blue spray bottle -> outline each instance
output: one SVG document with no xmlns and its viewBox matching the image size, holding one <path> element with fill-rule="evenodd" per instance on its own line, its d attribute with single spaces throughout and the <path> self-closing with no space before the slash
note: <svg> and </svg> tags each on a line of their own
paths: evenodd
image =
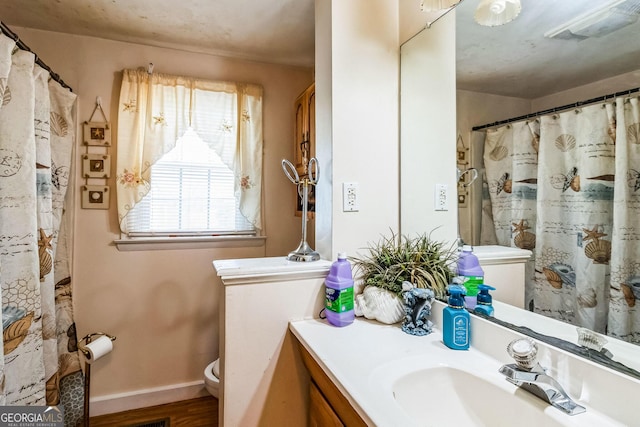
<svg viewBox="0 0 640 427">
<path fill-rule="evenodd" d="M 466 293 L 465 288 L 459 285 L 449 285 L 447 289 L 449 293 L 448 306 L 443 309 L 443 341 L 446 346 L 455 350 L 468 350 L 470 343 L 470 315 L 464 308 L 464 301 L 463 297 Z"/>
</svg>

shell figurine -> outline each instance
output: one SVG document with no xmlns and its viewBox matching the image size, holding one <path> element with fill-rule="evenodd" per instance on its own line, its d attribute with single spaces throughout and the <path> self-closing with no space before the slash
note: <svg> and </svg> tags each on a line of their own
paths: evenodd
<svg viewBox="0 0 640 427">
<path fill-rule="evenodd" d="M 379 321 L 386 324 L 393 324 L 401 321 L 405 315 L 402 299 L 394 293 L 378 287 L 369 285 L 364 288 L 363 292 L 355 297 L 354 306 L 354 311 L 357 316 L 363 316 L 369 319 Z"/>
</svg>

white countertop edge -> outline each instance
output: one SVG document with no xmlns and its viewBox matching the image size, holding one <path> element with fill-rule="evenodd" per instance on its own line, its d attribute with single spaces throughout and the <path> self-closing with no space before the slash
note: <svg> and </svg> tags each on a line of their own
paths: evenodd
<svg viewBox="0 0 640 427">
<path fill-rule="evenodd" d="M 375 426 L 375 424 L 366 412 L 358 403 L 347 389 L 333 372 L 331 368 L 320 358 L 312 347 L 305 339 L 303 335 L 296 328 L 295 322 L 289 322 L 289 329 L 318 364 L 324 372 L 343 395 L 357 413 L 367 425 Z M 320 321 L 319 319 L 313 319 L 313 320 Z M 312 320 L 307 320 L 307 322 Z"/>
<path fill-rule="evenodd" d="M 230 259 L 214 260 L 212 263 L 217 274 L 222 280 L 225 285 L 243 284 L 259 282 L 271 282 L 281 280 L 295 280 L 324 277 L 328 274 L 332 263 L 326 260 L 321 260 L 309 262 L 301 262 L 289 261 L 284 257 L 262 257 L 258 258 Z"/>
<path fill-rule="evenodd" d="M 489 245 L 485 246 L 473 246 L 473 252 L 479 260 L 481 264 L 499 264 L 520 263 L 528 261 L 532 255 L 531 251 L 515 247 L 510 247 L 495 245 Z"/>
</svg>

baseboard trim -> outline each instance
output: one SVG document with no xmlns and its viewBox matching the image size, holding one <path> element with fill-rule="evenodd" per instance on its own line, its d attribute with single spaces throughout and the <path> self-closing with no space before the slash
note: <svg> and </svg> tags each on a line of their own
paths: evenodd
<svg viewBox="0 0 640 427">
<path fill-rule="evenodd" d="M 137 409 L 201 397 L 209 395 L 204 385 L 204 381 L 197 381 L 193 382 L 176 384 L 154 388 L 142 389 L 130 392 L 99 396 L 94 398 L 90 398 L 90 417 L 121 412 L 129 410 Z"/>
</svg>

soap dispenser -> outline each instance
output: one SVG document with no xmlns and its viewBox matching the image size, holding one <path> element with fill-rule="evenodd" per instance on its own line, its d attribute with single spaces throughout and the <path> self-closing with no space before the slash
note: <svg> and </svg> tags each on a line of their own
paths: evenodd
<svg viewBox="0 0 640 427">
<path fill-rule="evenodd" d="M 494 309 L 492 305 L 492 297 L 488 292 L 496 289 L 491 286 L 485 284 L 481 284 L 477 287 L 479 288 L 479 293 L 477 296 L 477 304 L 474 310 L 475 313 L 480 313 L 492 317 L 494 314 Z"/>
<path fill-rule="evenodd" d="M 470 343 L 470 318 L 469 314 L 464 308 L 464 301 L 463 297 L 466 293 L 465 288 L 459 285 L 449 285 L 447 289 L 449 293 L 448 306 L 443 309 L 443 341 L 446 346 L 455 350 L 468 350 Z"/>
</svg>

